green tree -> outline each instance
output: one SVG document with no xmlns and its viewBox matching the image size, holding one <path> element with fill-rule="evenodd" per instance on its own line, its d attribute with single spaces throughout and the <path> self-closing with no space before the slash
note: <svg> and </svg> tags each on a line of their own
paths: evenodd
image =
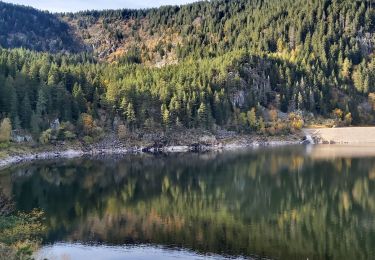
<svg viewBox="0 0 375 260">
<path fill-rule="evenodd" d="M 252 108 L 251 110 L 247 112 L 247 121 L 251 130 L 257 130 L 257 120 L 256 115 L 255 108 Z"/>
<path fill-rule="evenodd" d="M 136 120 L 136 116 L 134 108 L 132 103 L 129 103 L 127 107 L 126 114 L 126 118 L 129 125 L 129 126 L 133 128 L 135 125 Z"/>
<path fill-rule="evenodd" d="M 198 122 L 200 126 L 207 127 L 208 125 L 208 113 L 206 105 L 202 102 L 199 107 L 198 112 L 197 110 L 198 116 Z"/>
<path fill-rule="evenodd" d="M 162 121 L 165 128 L 169 128 L 170 124 L 170 113 L 165 104 L 163 104 L 161 108 L 162 117 Z"/>
<path fill-rule="evenodd" d="M 342 76 L 345 80 L 351 79 L 350 78 L 351 74 L 349 73 L 351 73 L 351 69 L 352 65 L 349 59 L 347 58 L 346 57 L 342 66 L 342 72 L 341 70 Z"/>
<path fill-rule="evenodd" d="M 22 102 L 20 112 L 21 126 L 25 129 L 29 129 L 30 125 L 30 121 L 32 112 L 31 107 L 30 100 L 27 94 L 25 94 L 25 95 Z"/>
<path fill-rule="evenodd" d="M 38 115 L 43 116 L 47 114 L 49 112 L 47 111 L 48 105 L 48 98 L 47 91 L 45 87 L 41 87 L 38 92 L 38 96 L 37 100 L 36 111 Z"/>
<path fill-rule="evenodd" d="M 17 129 L 20 128 L 20 121 L 18 113 L 18 97 L 15 89 L 14 88 L 10 88 L 10 109 L 11 121 L 13 124 L 13 128 Z"/>
<path fill-rule="evenodd" d="M 41 120 L 40 115 L 34 112 L 32 112 L 31 119 L 31 124 L 30 129 L 31 127 L 31 133 L 36 136 L 39 136 L 40 132 L 41 134 L 41 130 L 40 126 Z"/>
<path fill-rule="evenodd" d="M 74 98 L 77 103 L 80 114 L 81 113 L 86 111 L 86 106 L 87 102 L 84 97 L 84 95 L 82 91 L 82 87 L 76 83 L 75 83 L 73 88 L 73 92 L 72 93 Z"/>
</svg>

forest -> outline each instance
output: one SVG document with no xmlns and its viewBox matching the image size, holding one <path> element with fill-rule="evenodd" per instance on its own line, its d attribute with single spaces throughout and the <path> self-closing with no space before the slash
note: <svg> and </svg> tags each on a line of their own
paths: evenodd
<svg viewBox="0 0 375 260">
<path fill-rule="evenodd" d="M 136 131 L 175 131 L 181 129 L 229 130 L 238 132 L 274 135 L 298 131 L 306 122 L 332 122 L 335 126 L 373 124 L 375 119 L 375 5 L 370 1 L 334 0 L 230 0 L 214 0 L 180 6 L 168 6 L 154 9 L 93 11 L 53 14 L 26 7 L 0 3 L 0 142 L 9 141 L 11 129 L 29 133 L 42 144 L 55 140 L 70 140 L 80 138 L 90 141 L 108 132 L 116 132 L 120 137 Z M 57 118 L 60 122 L 58 128 L 50 127 Z"/>
</svg>

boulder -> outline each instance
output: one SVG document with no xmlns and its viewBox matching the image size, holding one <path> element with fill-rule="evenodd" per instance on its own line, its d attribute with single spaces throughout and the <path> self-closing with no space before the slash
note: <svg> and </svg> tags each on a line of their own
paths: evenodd
<svg viewBox="0 0 375 260">
<path fill-rule="evenodd" d="M 304 136 L 301 142 L 301 144 L 305 144 L 306 145 L 311 144 L 315 144 L 315 142 L 311 135 L 308 135 Z"/>
<path fill-rule="evenodd" d="M 55 119 L 55 121 L 54 119 L 50 125 L 50 128 L 54 131 L 58 131 L 60 127 L 60 123 L 58 118 Z"/>
<path fill-rule="evenodd" d="M 28 134 L 23 132 L 20 130 L 13 130 L 11 134 L 11 141 L 15 143 L 21 143 L 28 142 L 32 142 L 33 140 L 32 136 Z"/>
</svg>

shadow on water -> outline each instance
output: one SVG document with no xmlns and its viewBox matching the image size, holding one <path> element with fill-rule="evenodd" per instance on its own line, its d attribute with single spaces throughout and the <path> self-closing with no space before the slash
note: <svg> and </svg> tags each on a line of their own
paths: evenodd
<svg viewBox="0 0 375 260">
<path fill-rule="evenodd" d="M 142 244 L 160 245 L 176 248 L 184 248 L 198 252 L 237 256 L 259 255 L 282 259 L 370 259 L 375 258 L 375 157 L 333 156 L 323 160 L 315 154 L 319 147 L 308 148 L 300 146 L 221 153 L 154 155 L 131 155 L 115 159 L 79 159 L 39 162 L 11 168 L 0 174 L 0 184 L 8 187 L 7 193 L 12 194 L 19 210 L 27 211 L 37 207 L 45 211 L 48 230 L 44 243 L 67 242 L 90 244 L 102 243 L 107 245 Z"/>
</svg>

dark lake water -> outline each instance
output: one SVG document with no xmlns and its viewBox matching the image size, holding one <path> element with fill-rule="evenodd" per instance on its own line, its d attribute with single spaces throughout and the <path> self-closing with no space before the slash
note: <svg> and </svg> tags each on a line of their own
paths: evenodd
<svg viewBox="0 0 375 260">
<path fill-rule="evenodd" d="M 45 212 L 47 229 L 43 242 L 45 246 L 37 257 L 53 256 L 69 259 L 145 259 L 149 258 L 160 259 L 190 259 L 230 257 L 263 257 L 281 259 L 375 259 L 375 148 L 330 146 L 304 147 L 300 146 L 217 153 L 156 155 L 129 155 L 122 157 L 115 157 L 91 159 L 87 158 L 39 162 L 10 168 L 0 172 L 0 183 L 5 193 L 12 195 L 18 209 L 24 211 L 40 208 Z"/>
</svg>

